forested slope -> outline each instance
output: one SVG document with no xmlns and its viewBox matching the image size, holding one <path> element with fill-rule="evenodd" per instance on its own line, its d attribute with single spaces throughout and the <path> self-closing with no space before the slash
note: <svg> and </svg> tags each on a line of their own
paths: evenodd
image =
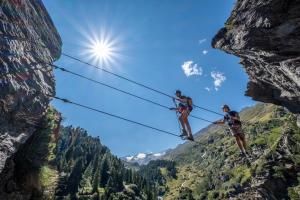
<svg viewBox="0 0 300 200">
<path fill-rule="evenodd" d="M 155 189 L 146 180 L 136 172 L 129 169 L 126 169 L 120 159 L 110 153 L 109 149 L 101 144 L 99 139 L 88 136 L 88 133 L 84 130 L 80 128 L 66 127 L 61 129 L 57 145 L 54 151 L 55 158 L 51 161 L 50 167 L 54 167 L 59 175 L 55 192 L 56 199 L 131 199 L 155 199 Z"/>
</svg>

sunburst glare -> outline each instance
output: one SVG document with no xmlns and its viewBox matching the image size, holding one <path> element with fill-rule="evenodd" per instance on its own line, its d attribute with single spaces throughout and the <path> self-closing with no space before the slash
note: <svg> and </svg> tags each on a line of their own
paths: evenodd
<svg viewBox="0 0 300 200">
<path fill-rule="evenodd" d="M 110 44 L 105 42 L 106 41 L 102 41 L 98 42 L 98 41 L 94 43 L 91 50 L 93 55 L 94 56 L 100 59 L 101 60 L 106 60 L 110 58 L 112 53 L 113 53 L 113 49 L 111 48 Z"/>
<path fill-rule="evenodd" d="M 111 35 L 102 33 L 103 34 L 98 35 L 92 32 L 91 36 L 87 37 L 87 41 L 84 45 L 85 49 L 83 52 L 84 56 L 86 56 L 95 64 L 99 64 L 102 66 L 108 67 L 112 65 L 116 64 L 117 59 L 121 58 L 119 53 L 120 47 L 118 47 L 118 43 L 116 38 L 114 39 L 110 38 L 112 37 Z"/>
</svg>

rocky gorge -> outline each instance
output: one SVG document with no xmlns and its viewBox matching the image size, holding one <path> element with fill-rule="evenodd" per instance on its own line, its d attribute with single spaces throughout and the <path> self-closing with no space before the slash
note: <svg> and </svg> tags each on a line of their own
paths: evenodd
<svg viewBox="0 0 300 200">
<path fill-rule="evenodd" d="M 249 77 L 249 81 L 246 94 L 255 100 L 278 105 L 284 107 L 275 107 L 267 104 L 259 105 L 243 112 L 243 118 L 251 121 L 247 128 L 253 150 L 252 160 L 255 165 L 251 168 L 236 157 L 236 149 L 232 148 L 234 141 L 225 137 L 224 130 L 210 126 L 205 129 L 205 134 L 195 138 L 207 146 L 184 144 L 169 152 L 163 159 L 172 160 L 171 164 L 161 162 L 160 166 L 169 166 L 172 174 L 158 180 L 167 185 L 166 194 L 168 199 L 191 199 L 195 196 L 204 199 L 295 199 L 300 198 L 299 189 L 299 141 L 299 128 L 295 127 L 295 115 L 298 115 L 299 125 L 300 101 L 300 2 L 296 0 L 257 0 L 238 0 L 228 20 L 212 41 L 214 47 L 241 58 L 241 63 Z M 89 137 L 84 130 L 70 127 L 63 130 L 59 138 L 61 114 L 48 104 L 55 93 L 55 78 L 50 64 L 59 59 L 61 53 L 62 41 L 50 17 L 41 0 L 1 0 L 0 5 L 0 138 L 0 199 L 39 199 L 44 195 L 64 200 L 78 195 L 85 199 L 109 197 L 111 191 L 115 199 L 128 197 L 144 199 L 152 195 L 152 187 L 144 178 L 123 168 L 122 164 L 97 139 Z M 104 166 L 114 172 L 98 190 L 97 180 L 91 177 L 92 173 Z M 168 167 L 162 167 L 154 172 L 158 175 L 161 171 L 167 174 Z M 62 182 L 56 193 L 56 182 Z M 178 164 L 176 172 L 173 160 Z M 118 189 L 114 188 L 114 183 L 118 183 Z M 74 182 L 81 187 L 78 191 Z M 191 188 L 180 187 L 189 184 Z M 99 153 L 102 157 L 93 156 Z M 42 175 L 39 169 L 44 169 Z M 79 178 L 76 174 L 85 176 Z M 291 113 L 282 108 L 287 108 Z M 150 173 L 145 165 L 146 171 Z"/>
</svg>

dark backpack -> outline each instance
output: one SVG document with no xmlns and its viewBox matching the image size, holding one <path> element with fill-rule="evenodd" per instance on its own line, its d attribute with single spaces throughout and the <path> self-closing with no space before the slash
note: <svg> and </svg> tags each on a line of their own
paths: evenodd
<svg viewBox="0 0 300 200">
<path fill-rule="evenodd" d="M 225 116 L 224 119 L 228 121 L 228 125 L 230 126 L 235 125 L 241 125 L 241 121 L 239 120 L 231 120 L 230 116 L 237 116 L 239 115 L 238 112 L 234 111 L 232 111 L 228 112 Z"/>
<path fill-rule="evenodd" d="M 191 107 L 193 107 L 193 101 L 191 97 L 187 97 L 187 105 Z"/>
</svg>

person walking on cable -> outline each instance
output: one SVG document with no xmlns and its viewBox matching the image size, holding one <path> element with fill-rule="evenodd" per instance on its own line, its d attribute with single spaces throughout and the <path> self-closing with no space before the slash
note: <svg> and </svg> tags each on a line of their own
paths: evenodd
<svg viewBox="0 0 300 200">
<path fill-rule="evenodd" d="M 190 113 L 193 109 L 193 105 L 192 98 L 184 96 L 182 94 L 180 90 L 177 90 L 175 94 L 174 100 L 178 102 L 178 104 L 176 108 L 171 108 L 171 110 L 175 110 L 180 113 L 179 120 L 181 124 L 182 128 L 182 134 L 179 136 L 184 137 L 185 137 L 190 140 L 194 141 L 194 140 L 190 124 L 189 125 L 188 117 Z"/>
<path fill-rule="evenodd" d="M 228 105 L 223 105 L 222 109 L 225 114 L 224 119 L 214 122 L 214 124 L 226 124 L 228 125 L 233 136 L 235 137 L 236 141 L 237 144 L 240 150 L 240 155 L 243 156 L 247 156 L 247 146 L 245 137 L 244 133 L 242 129 L 242 125 L 238 112 L 234 111 L 231 111 Z"/>
</svg>

